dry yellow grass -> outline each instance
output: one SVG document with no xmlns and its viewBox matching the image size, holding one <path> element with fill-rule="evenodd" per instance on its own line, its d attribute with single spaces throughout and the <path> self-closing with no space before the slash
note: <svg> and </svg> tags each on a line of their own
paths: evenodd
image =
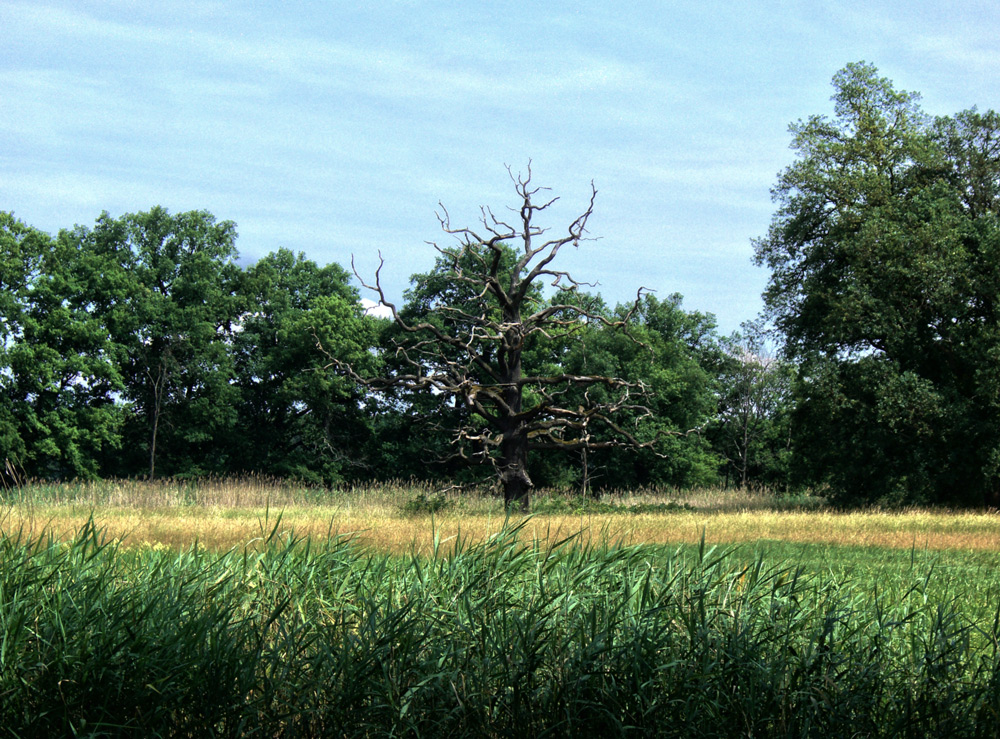
<svg viewBox="0 0 1000 739">
<path fill-rule="evenodd" d="M 185 548 L 196 541 L 203 547 L 223 550 L 246 545 L 267 535 L 276 524 L 281 534 L 316 537 L 349 534 L 365 545 L 390 552 L 429 551 L 436 537 L 446 544 L 456 534 L 467 540 L 478 540 L 495 532 L 504 524 L 502 515 L 471 513 L 430 516 L 407 516 L 389 505 L 330 506 L 293 505 L 282 508 L 204 505 L 141 507 L 62 505 L 17 505 L 0 508 L 0 529 L 8 533 L 19 531 L 33 535 L 49 532 L 62 539 L 75 533 L 91 516 L 108 537 L 122 540 L 126 546 L 161 545 Z M 778 512 L 757 510 L 729 512 L 674 511 L 654 514 L 547 515 L 530 518 L 521 536 L 552 541 L 572 534 L 631 543 L 689 544 L 699 541 L 703 532 L 707 543 L 720 544 L 775 540 L 805 543 L 941 550 L 947 549 L 1000 551 L 1000 517 L 994 514 L 918 511 L 896 512 Z"/>
</svg>

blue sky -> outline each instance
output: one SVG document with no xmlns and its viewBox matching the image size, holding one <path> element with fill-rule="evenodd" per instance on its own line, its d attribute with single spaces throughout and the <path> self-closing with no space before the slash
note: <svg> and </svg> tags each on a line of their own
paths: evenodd
<svg viewBox="0 0 1000 739">
<path fill-rule="evenodd" d="M 2 0 L 0 18 L 0 208 L 48 232 L 94 221 L 104 209 L 116 216 L 162 204 L 173 212 L 203 208 L 238 224 L 240 253 L 248 262 L 283 245 L 321 263 L 349 265 L 352 253 L 362 274 L 372 275 L 380 249 L 386 261 L 382 279 L 390 297 L 398 299 L 412 274 L 433 265 L 432 241 L 447 243 L 434 216 L 440 200 L 458 225 L 474 225 L 483 204 L 498 210 L 515 203 L 505 164 L 522 171 L 531 159 L 535 182 L 561 197 L 545 224 L 562 230 L 586 205 L 592 179 L 598 191 L 590 241 L 561 261 L 579 280 L 593 281 L 609 303 L 629 301 L 639 286 L 685 296 L 685 307 L 715 313 L 724 333 L 757 314 L 767 273 L 753 266 L 751 239 L 764 234 L 774 208 L 769 192 L 778 172 L 792 161 L 787 128 L 796 119 L 832 111 L 830 78 L 848 62 L 867 60 L 903 89 L 921 91 L 926 112 L 947 115 L 969 107 L 997 108 L 1000 89 L 1000 5 L 995 2 L 794 2 L 428 2 L 179 2 Z"/>
</svg>

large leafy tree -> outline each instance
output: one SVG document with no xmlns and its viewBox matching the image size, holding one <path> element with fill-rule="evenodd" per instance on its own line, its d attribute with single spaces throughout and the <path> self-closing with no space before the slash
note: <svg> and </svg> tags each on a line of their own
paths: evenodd
<svg viewBox="0 0 1000 739">
<path fill-rule="evenodd" d="M 404 381 L 381 384 L 377 392 L 370 394 L 375 429 L 378 439 L 378 468 L 391 477 L 411 477 L 427 480 L 447 480 L 462 483 L 478 479 L 477 473 L 467 463 L 468 451 L 465 445 L 453 444 L 464 426 L 472 421 L 472 408 L 451 394 L 440 392 L 427 392 Z M 433 325 L 439 331 L 467 332 L 473 329 L 472 323 L 457 312 L 445 318 L 449 310 L 460 311 L 464 316 L 491 315 L 495 319 L 500 315 L 488 297 L 468 282 L 454 279 L 456 271 L 475 273 L 484 257 L 482 250 L 468 249 L 463 254 L 440 253 L 430 271 L 411 275 L 411 285 L 404 293 L 404 302 L 398 311 L 400 322 L 386 320 L 379 333 L 379 354 L 382 359 L 381 374 L 387 378 L 404 377 L 412 373 L 415 364 L 423 364 L 428 372 L 462 360 L 462 350 L 453 346 L 439 346 L 428 352 L 421 346 L 415 355 L 410 349 L 416 345 L 405 327 L 423 324 Z M 501 257 L 497 271 L 507 274 L 517 260 L 514 250 L 501 244 Z M 494 349 L 486 340 L 475 341 L 475 350 L 489 359 Z"/>
<path fill-rule="evenodd" d="M 0 386 L 3 392 L 0 396 L 0 449 L 3 453 L 5 469 L 12 464 L 15 470 L 26 462 L 27 447 L 24 436 L 24 420 L 27 410 L 28 395 L 19 388 L 19 378 L 15 376 L 12 366 L 13 355 L 24 335 L 24 314 L 29 306 L 27 294 L 33 280 L 37 277 L 42 254 L 51 247 L 49 237 L 14 218 L 11 213 L 0 212 L 0 342 Z"/>
<path fill-rule="evenodd" d="M 791 127 L 797 160 L 782 173 L 773 192 L 779 207 L 767 236 L 756 242 L 756 259 L 773 270 L 764 298 L 775 321 L 787 338 L 786 350 L 800 361 L 797 447 L 805 480 L 826 485 L 843 501 L 997 503 L 1000 490 L 1000 322 L 996 307 L 1000 288 L 1000 228 L 997 197 L 1000 174 L 1000 115 L 972 110 L 934 121 L 922 114 L 916 94 L 897 90 L 869 64 L 850 64 L 834 77 L 834 117 L 814 116 Z"/>
<path fill-rule="evenodd" d="M 229 464 L 225 440 L 235 429 L 237 398 L 231 345 L 234 322 L 239 314 L 238 285 L 240 270 L 236 264 L 235 225 L 203 211 L 170 214 L 165 208 L 155 207 L 149 211 L 112 218 L 104 213 L 87 237 L 97 258 L 103 262 L 106 280 L 117 287 L 117 300 L 103 300 L 98 293 L 98 311 L 113 334 L 122 338 L 121 370 L 125 385 L 123 396 L 132 412 L 125 433 L 134 440 L 116 472 L 132 473 L 202 474 L 225 471 Z"/>
<path fill-rule="evenodd" d="M 0 213 L 0 362 L 0 447 L 8 470 L 41 477 L 95 477 L 99 472 L 99 456 L 117 447 L 122 414 L 114 399 L 124 388 L 117 361 L 118 346 L 97 314 L 96 297 L 106 287 L 101 263 L 82 241 L 83 230 L 62 231 L 56 239 L 21 223 L 6 213 Z"/>
<path fill-rule="evenodd" d="M 332 483 L 345 477 L 372 474 L 364 465 L 363 443 L 370 436 L 357 384 L 322 368 L 327 358 L 316 349 L 317 340 L 328 352 L 367 372 L 372 372 L 377 359 L 370 350 L 376 343 L 376 320 L 363 315 L 356 289 L 349 285 L 349 274 L 336 263 L 322 267 L 300 255 L 281 248 L 246 269 L 239 289 L 244 308 L 232 340 L 237 386 L 240 390 L 238 432 L 234 440 L 233 469 Z"/>
<path fill-rule="evenodd" d="M 452 227 L 446 211 L 440 220 L 443 230 L 457 238 L 457 245 L 438 247 L 440 258 L 434 275 L 439 288 L 411 291 L 411 300 L 429 298 L 413 320 L 386 299 L 377 277 L 372 287 L 392 312 L 398 335 L 389 351 L 398 362 L 396 370 L 376 379 L 353 373 L 375 391 L 403 391 L 412 395 L 435 395 L 454 410 L 455 429 L 452 448 L 456 454 L 494 467 L 507 504 L 526 507 L 533 482 L 528 471 L 530 449 L 567 449 L 643 443 L 616 420 L 625 409 L 640 412 L 640 386 L 618 377 L 598 374 L 579 374 L 529 363 L 531 344 L 552 336 L 581 330 L 591 320 L 624 328 L 631 320 L 630 314 L 612 322 L 573 299 L 544 301 L 538 289 L 545 280 L 554 285 L 558 294 L 575 295 L 578 285 L 568 273 L 552 266 L 561 249 L 579 244 L 585 237 L 587 222 L 592 212 L 594 199 L 561 236 L 548 237 L 536 220 L 555 200 L 545 198 L 542 189 L 531 185 L 530 169 L 527 177 L 512 176 L 518 200 L 511 223 L 486 208 L 479 230 Z M 608 392 L 601 401 L 592 396 L 586 405 L 567 403 L 573 391 L 602 387 Z M 611 432 L 608 437 L 597 441 L 590 432 L 599 426 Z"/>
<path fill-rule="evenodd" d="M 610 310 L 591 303 L 591 310 L 602 310 L 609 323 L 590 321 L 582 332 L 571 336 L 555 361 L 566 371 L 578 374 L 595 374 L 619 377 L 643 389 L 644 401 L 640 410 L 622 409 L 617 418 L 619 425 L 632 429 L 636 438 L 644 443 L 638 447 L 615 445 L 604 448 L 584 447 L 572 453 L 578 460 L 572 480 L 584 490 L 623 489 L 652 485 L 684 486 L 715 483 L 718 463 L 702 433 L 714 410 L 715 402 L 711 362 L 706 361 L 716 353 L 713 316 L 683 310 L 681 296 L 674 294 L 663 300 L 645 294 L 637 305 L 620 305 Z M 572 402 L 582 404 L 594 400 L 607 400 L 604 386 L 574 390 Z M 629 335 L 609 327 L 631 313 Z M 595 441 L 607 438 L 607 429 L 597 426 L 588 430 Z"/>
</svg>

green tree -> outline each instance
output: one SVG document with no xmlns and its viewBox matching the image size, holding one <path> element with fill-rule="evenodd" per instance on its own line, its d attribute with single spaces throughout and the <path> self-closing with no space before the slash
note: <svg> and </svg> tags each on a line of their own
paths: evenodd
<svg viewBox="0 0 1000 739">
<path fill-rule="evenodd" d="M 106 279 L 119 287 L 116 298 L 97 309 L 112 333 L 123 338 L 121 364 L 130 416 L 125 433 L 135 441 L 117 472 L 157 474 L 202 474 L 227 470 L 226 441 L 235 428 L 237 396 L 231 347 L 234 321 L 239 314 L 237 287 L 241 271 L 235 263 L 236 225 L 228 221 L 217 222 L 211 214 L 199 210 L 173 215 L 159 206 L 150 210 L 114 219 L 104 213 L 87 237 L 106 270 Z"/>
<path fill-rule="evenodd" d="M 7 212 L 0 212 L 0 353 L 0 386 L 3 392 L 0 396 L 0 445 L 5 461 L 18 467 L 27 462 L 23 420 L 27 395 L 19 390 L 11 365 L 11 353 L 24 336 L 24 313 L 27 308 L 27 294 L 30 283 L 37 275 L 42 254 L 51 246 L 48 235 L 31 228 Z"/>
<path fill-rule="evenodd" d="M 710 432 L 713 444 L 725 461 L 724 469 L 727 484 L 732 478 L 739 487 L 758 485 L 774 485 L 787 488 L 790 456 L 790 413 L 793 407 L 792 396 L 793 365 L 777 356 L 770 343 L 762 319 L 743 323 L 740 330 L 721 341 L 722 351 L 718 365 L 718 411 Z"/>
<path fill-rule="evenodd" d="M 469 464 L 467 446 L 455 443 L 463 426 L 471 422 L 472 409 L 453 395 L 416 388 L 405 382 L 384 384 L 371 397 L 380 459 L 376 466 L 388 476 L 465 483 L 477 480 L 477 475 Z M 428 324 L 440 331 L 469 332 L 474 328 L 468 316 L 498 314 L 490 299 L 465 281 L 454 279 L 455 272 L 475 273 L 484 256 L 482 250 L 469 249 L 461 254 L 439 254 L 431 270 L 411 275 L 410 286 L 404 293 L 398 317 L 405 326 Z M 419 345 L 397 321 L 386 321 L 379 334 L 379 353 L 383 362 L 381 374 L 386 377 L 407 376 L 417 364 L 427 373 L 446 371 L 448 364 L 462 361 L 462 351 L 456 346 Z M 517 260 L 513 250 L 502 245 L 500 272 L 507 272 Z M 475 351 L 487 358 L 492 357 L 493 347 L 484 340 L 475 342 Z"/>
<path fill-rule="evenodd" d="M 615 445 L 600 449 L 596 443 L 572 453 L 578 461 L 571 479 L 583 490 L 625 489 L 651 485 L 690 486 L 716 482 L 718 462 L 702 432 L 714 411 L 713 377 L 705 360 L 715 354 L 714 317 L 682 309 L 682 296 L 674 294 L 663 300 L 645 294 L 636 306 L 619 305 L 611 311 L 591 302 L 590 310 L 601 310 L 611 325 L 631 313 L 628 336 L 602 322 L 590 321 L 584 330 L 571 337 L 556 360 L 568 373 L 618 376 L 640 390 L 644 399 L 640 410 L 623 409 L 616 418 L 619 425 L 632 430 L 641 447 Z M 571 394 L 571 403 L 606 400 L 602 386 Z M 606 430 L 598 426 L 588 430 L 595 442 L 606 438 Z"/>
<path fill-rule="evenodd" d="M 841 501 L 934 502 L 950 504 L 997 503 L 1000 490 L 1000 325 L 996 301 L 1000 290 L 1000 231 L 997 218 L 999 116 L 971 111 L 933 121 L 920 111 L 917 94 L 898 91 L 870 65 L 858 62 L 834 76 L 834 118 L 814 116 L 791 127 L 798 159 L 781 174 L 773 193 L 779 206 L 767 236 L 756 242 L 756 259 L 773 271 L 764 299 L 786 342 L 786 349 L 799 363 L 796 446 L 806 481 L 828 486 Z"/>
<path fill-rule="evenodd" d="M 365 463 L 364 443 L 371 435 L 362 406 L 363 399 L 356 384 L 323 368 L 328 359 L 317 348 L 317 341 L 331 353 L 368 373 L 375 371 L 376 358 L 370 350 L 376 345 L 377 320 L 363 315 L 356 289 L 349 285 L 349 274 L 335 263 L 324 267 L 282 248 L 245 269 L 240 291 L 245 306 L 232 340 L 237 385 L 240 395 L 233 469 L 300 478 L 329 484 L 350 476 L 373 474 Z"/>
<path fill-rule="evenodd" d="M 82 230 L 62 231 L 56 239 L 23 224 L 7 213 L 0 213 L 0 314 L 2 318 L 0 358 L 0 440 L 4 458 L 27 475 L 46 477 L 93 477 L 98 474 L 100 454 L 118 447 L 122 416 L 114 397 L 123 389 L 115 344 L 96 312 L 95 297 L 104 283 L 101 265 L 82 242 Z"/>
</svg>

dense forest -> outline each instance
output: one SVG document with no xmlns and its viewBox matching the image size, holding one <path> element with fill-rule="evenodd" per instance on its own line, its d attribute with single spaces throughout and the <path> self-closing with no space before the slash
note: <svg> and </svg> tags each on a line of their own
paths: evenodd
<svg viewBox="0 0 1000 739">
<path fill-rule="evenodd" d="M 526 399 L 559 397 L 559 408 L 580 409 L 570 422 L 556 414 L 544 431 L 549 442 L 528 458 L 530 484 L 591 491 L 641 486 L 727 485 L 813 488 L 842 503 L 983 505 L 1000 500 L 1000 115 L 972 110 L 934 119 L 921 112 L 916 94 L 898 91 L 870 65 L 854 63 L 834 77 L 834 114 L 801 120 L 791 128 L 796 159 L 780 176 L 773 192 L 777 207 L 770 230 L 755 243 L 756 261 L 771 270 L 765 313 L 731 336 L 720 336 L 712 315 L 686 310 L 679 295 L 640 294 L 634 304 L 610 305 L 546 261 L 539 275 L 566 276 L 555 289 L 527 280 L 517 297 L 549 323 L 523 336 L 516 359 L 526 377 L 570 379 L 564 388 L 525 383 Z M 5 480 L 267 474 L 323 484 L 393 478 L 473 482 L 492 470 L 466 462 L 495 458 L 486 441 L 469 455 L 462 443 L 482 439 L 467 432 L 492 412 L 476 404 L 469 373 L 448 392 L 428 382 L 434 361 L 453 369 L 462 363 L 450 351 L 474 352 L 481 376 L 503 358 L 510 325 L 503 291 L 490 288 L 502 278 L 516 288 L 532 271 L 522 246 L 495 222 L 489 239 L 441 223 L 457 241 L 428 254 L 428 271 L 415 275 L 392 320 L 365 314 L 350 272 L 280 249 L 245 267 L 238 262 L 236 225 L 203 211 L 175 213 L 157 207 L 47 234 L 0 212 L 0 444 Z M 449 343 L 470 316 L 481 316 L 463 345 Z M 588 443 L 557 443 L 570 426 Z M 609 420 L 609 428 L 589 428 L 590 418 Z M 373 377 L 419 380 L 375 383 Z M 614 378 L 588 385 L 578 378 Z M 610 396 L 626 388 L 629 402 Z"/>
</svg>

